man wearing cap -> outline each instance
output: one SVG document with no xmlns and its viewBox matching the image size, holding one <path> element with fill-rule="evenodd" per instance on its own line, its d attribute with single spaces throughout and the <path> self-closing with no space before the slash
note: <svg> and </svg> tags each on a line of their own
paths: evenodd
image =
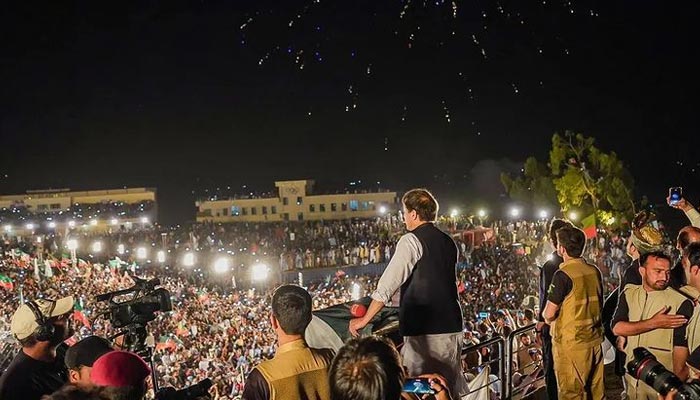
<svg viewBox="0 0 700 400">
<path fill-rule="evenodd" d="M 110 342 L 106 339 L 96 336 L 89 336 L 78 342 L 67 350 L 65 357 L 65 364 L 68 369 L 69 379 L 70 383 L 86 388 L 92 386 L 92 382 L 90 378 L 93 365 L 95 361 L 103 355 L 114 350 Z"/>
<path fill-rule="evenodd" d="M 103 386 L 108 388 L 113 395 L 112 398 L 135 400 L 140 400 L 144 398 L 147 391 L 147 379 L 150 375 L 151 371 L 147 363 L 140 357 L 133 353 L 125 351 L 111 351 L 98 358 L 94 363 L 91 370 L 90 379 L 95 386 Z"/>
<path fill-rule="evenodd" d="M 38 400 L 44 395 L 51 394 L 65 384 L 68 380 L 66 368 L 62 358 L 57 356 L 57 347 L 73 334 L 69 318 L 73 310 L 73 297 L 69 296 L 55 301 L 42 299 L 22 304 L 13 315 L 11 323 L 11 331 L 22 347 L 5 372 L 0 377 L 0 400 Z"/>
</svg>

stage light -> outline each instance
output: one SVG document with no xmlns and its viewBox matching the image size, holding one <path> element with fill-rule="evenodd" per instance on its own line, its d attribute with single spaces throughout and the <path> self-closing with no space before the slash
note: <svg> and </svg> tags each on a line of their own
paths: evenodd
<svg viewBox="0 0 700 400">
<path fill-rule="evenodd" d="M 195 258 L 193 253 L 192 252 L 188 252 L 184 255 L 183 260 L 183 265 L 187 267 L 191 267 L 193 266 L 195 262 Z"/>
<path fill-rule="evenodd" d="M 117 252 L 119 255 L 123 255 L 125 252 L 125 246 L 123 244 L 119 244 L 117 248 Z"/>
<path fill-rule="evenodd" d="M 263 264 L 256 264 L 251 267 L 252 273 L 252 280 L 255 281 L 263 281 L 267 279 L 269 274 L 269 269 L 267 265 Z"/>
<path fill-rule="evenodd" d="M 68 226 L 71 228 L 74 228 L 76 224 L 75 221 L 72 220 L 68 222 Z"/>
<path fill-rule="evenodd" d="M 519 209 L 514 207 L 510 211 L 510 215 L 515 218 L 516 218 L 520 215 L 520 211 Z"/>
<path fill-rule="evenodd" d="M 99 241 L 97 241 L 92 244 L 92 252 L 94 253 L 98 253 L 102 251 L 102 243 Z"/>
<path fill-rule="evenodd" d="M 548 218 L 548 212 L 545 210 L 541 210 L 539 213 L 539 215 L 541 219 L 545 219 Z"/>
<path fill-rule="evenodd" d="M 568 215 L 569 219 L 572 221 L 576 221 L 578 219 L 578 215 L 575 211 L 571 211 Z"/>
<path fill-rule="evenodd" d="M 145 259 L 147 256 L 147 249 L 144 247 L 141 247 L 137 248 L 137 258 L 141 259 Z"/>
<path fill-rule="evenodd" d="M 457 218 L 455 217 L 459 216 L 459 211 L 457 209 L 453 209 L 450 214 L 450 216 L 453 218 Z"/>
<path fill-rule="evenodd" d="M 157 261 L 160 263 L 164 263 L 166 259 L 165 253 L 163 250 L 159 250 L 157 253 Z"/>
<path fill-rule="evenodd" d="M 143 224 L 147 224 L 149 223 L 149 219 L 146 217 L 142 217 L 141 219 L 141 223 Z"/>
<path fill-rule="evenodd" d="M 11 232 L 12 230 L 12 226 L 8 224 L 4 225 L 4 230 L 7 232 Z"/>
<path fill-rule="evenodd" d="M 115 218 L 111 220 L 111 225 L 118 225 L 119 222 L 118 219 Z"/>
<path fill-rule="evenodd" d="M 478 213 L 477 213 L 480 218 L 484 218 L 486 215 L 487 214 L 485 210 L 483 209 L 478 210 Z"/>
<path fill-rule="evenodd" d="M 98 220 L 94 219 L 90 221 L 90 225 L 92 226 L 96 226 L 98 224 Z"/>
<path fill-rule="evenodd" d="M 385 214 L 387 212 L 387 208 L 384 206 L 380 206 L 379 211 L 381 214 Z"/>
<path fill-rule="evenodd" d="M 76 239 L 68 239 L 66 243 L 67 247 L 69 250 L 73 251 L 77 250 L 78 246 L 78 243 Z"/>
<path fill-rule="evenodd" d="M 48 225 L 49 228 L 52 229 L 56 228 L 56 223 L 54 222 L 49 222 Z"/>
<path fill-rule="evenodd" d="M 33 223 L 28 223 L 27 225 L 26 223 L 26 228 L 29 230 L 34 230 L 34 226 L 35 227 Z"/>
<path fill-rule="evenodd" d="M 214 268 L 215 272 L 220 273 L 224 273 L 230 270 L 230 262 L 228 258 L 226 257 L 221 257 L 216 260 L 214 264 Z"/>
</svg>

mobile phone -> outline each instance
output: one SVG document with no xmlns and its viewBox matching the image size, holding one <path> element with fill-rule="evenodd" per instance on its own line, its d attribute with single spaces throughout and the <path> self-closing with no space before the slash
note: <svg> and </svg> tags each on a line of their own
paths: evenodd
<svg viewBox="0 0 700 400">
<path fill-rule="evenodd" d="M 482 319 L 487 319 L 489 317 L 489 313 L 487 312 L 481 311 L 483 312 L 479 312 L 479 318 Z"/>
<path fill-rule="evenodd" d="M 405 382 L 402 390 L 403 392 L 421 394 L 435 394 L 436 392 L 431 387 L 430 382 L 428 378 L 408 378 Z"/>
<path fill-rule="evenodd" d="M 669 204 L 671 205 L 675 205 L 681 200 L 683 195 L 682 192 L 682 187 L 671 187 L 669 190 L 669 197 L 670 195 Z"/>
</svg>

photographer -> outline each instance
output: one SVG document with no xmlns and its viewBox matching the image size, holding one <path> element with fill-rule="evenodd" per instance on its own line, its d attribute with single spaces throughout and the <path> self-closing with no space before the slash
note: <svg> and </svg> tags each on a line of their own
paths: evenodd
<svg viewBox="0 0 700 400">
<path fill-rule="evenodd" d="M 688 345 L 686 337 L 686 323 L 692 313 L 692 303 L 684 296 L 669 287 L 671 261 L 666 254 L 659 252 L 652 252 L 641 255 L 639 272 L 642 278 L 642 285 L 627 285 L 620 296 L 619 303 L 611 324 L 615 335 L 626 338 L 625 352 L 628 360 L 634 359 L 633 350 L 638 347 L 646 347 L 665 368 L 672 371 L 681 379 L 687 379 L 688 371 L 685 363 L 688 356 Z M 630 400 L 656 398 L 656 392 L 646 384 L 628 374 L 625 375 L 627 394 Z"/>
<path fill-rule="evenodd" d="M 0 379 L 0 400 L 38 400 L 44 395 L 51 394 L 65 384 L 68 379 L 66 368 L 62 358 L 57 356 L 57 347 L 73 334 L 70 318 L 73 310 L 73 297 L 69 296 L 58 300 L 42 300 L 31 301 L 21 305 L 13 315 L 11 323 L 11 331 L 22 347 Z"/>
<path fill-rule="evenodd" d="M 686 331 L 687 336 L 689 353 L 688 362 L 690 369 L 690 377 L 696 379 L 700 378 L 700 307 L 697 303 L 698 298 L 700 298 L 700 243 L 692 243 L 685 248 L 681 260 L 686 278 L 687 285 L 680 289 L 682 292 L 695 300 L 695 306 L 691 317 L 688 323 Z"/>
</svg>

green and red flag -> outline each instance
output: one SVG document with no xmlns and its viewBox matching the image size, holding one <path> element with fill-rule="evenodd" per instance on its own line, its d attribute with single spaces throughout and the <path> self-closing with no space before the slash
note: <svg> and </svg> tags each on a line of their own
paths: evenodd
<svg viewBox="0 0 700 400">
<path fill-rule="evenodd" d="M 91 329 L 91 324 L 88 318 L 84 314 L 82 305 L 77 301 L 74 304 L 74 306 L 73 319 L 79 321 L 85 326 Z"/>
<path fill-rule="evenodd" d="M 13 280 L 9 277 L 5 275 L 0 274 L 0 287 L 1 287 L 7 290 L 13 290 L 14 287 Z"/>
<path fill-rule="evenodd" d="M 592 214 L 587 217 L 581 220 L 583 230 L 587 239 L 595 238 L 597 235 L 597 230 L 596 223 L 595 214 Z"/>
</svg>

